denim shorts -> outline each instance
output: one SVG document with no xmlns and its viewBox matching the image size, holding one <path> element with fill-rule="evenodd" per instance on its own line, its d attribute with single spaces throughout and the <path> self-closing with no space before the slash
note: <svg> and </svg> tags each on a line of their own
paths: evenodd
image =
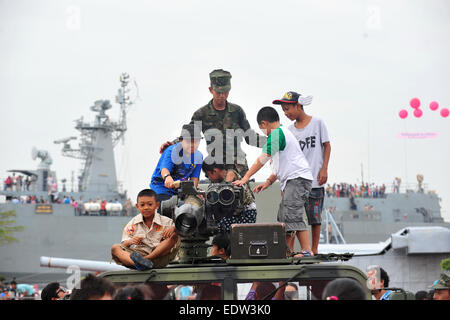
<svg viewBox="0 0 450 320">
<path fill-rule="evenodd" d="M 300 177 L 293 179 L 287 181 L 286 186 L 283 192 L 282 200 L 279 207 L 277 221 L 285 224 L 286 232 L 307 230 L 308 228 L 305 222 L 305 204 L 307 203 L 309 195 L 311 189 L 312 181 Z"/>
</svg>

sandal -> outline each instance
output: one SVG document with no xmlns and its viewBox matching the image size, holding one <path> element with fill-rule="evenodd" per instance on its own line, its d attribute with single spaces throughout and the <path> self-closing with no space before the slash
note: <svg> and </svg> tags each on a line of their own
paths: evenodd
<svg viewBox="0 0 450 320">
<path fill-rule="evenodd" d="M 307 250 L 303 250 L 298 253 L 294 255 L 294 258 L 309 257 L 313 256 L 313 253 Z"/>
<path fill-rule="evenodd" d="M 130 255 L 130 259 L 134 262 L 135 266 L 136 269 L 140 271 L 145 271 L 153 268 L 153 263 L 151 260 L 147 259 L 146 260 L 143 256 L 136 252 L 132 252 Z"/>
</svg>

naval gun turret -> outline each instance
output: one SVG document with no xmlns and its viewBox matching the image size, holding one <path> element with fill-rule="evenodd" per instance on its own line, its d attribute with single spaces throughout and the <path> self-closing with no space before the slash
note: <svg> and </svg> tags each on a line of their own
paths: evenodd
<svg viewBox="0 0 450 320">
<path fill-rule="evenodd" d="M 56 173 L 51 171 L 50 167 L 53 161 L 48 151 L 40 149 L 33 147 L 31 155 L 33 160 L 39 159 L 41 160 L 38 165 L 37 169 L 32 176 L 32 186 L 33 184 L 32 190 L 40 192 L 44 192 L 48 191 L 48 189 L 52 187 L 49 183 L 57 181 Z"/>
<path fill-rule="evenodd" d="M 38 158 L 42 160 L 41 161 L 38 166 L 38 169 L 44 169 L 48 170 L 50 169 L 50 165 L 54 162 L 53 161 L 48 151 L 44 150 L 39 150 L 35 147 L 33 147 L 32 152 L 32 159 L 35 160 Z"/>
</svg>

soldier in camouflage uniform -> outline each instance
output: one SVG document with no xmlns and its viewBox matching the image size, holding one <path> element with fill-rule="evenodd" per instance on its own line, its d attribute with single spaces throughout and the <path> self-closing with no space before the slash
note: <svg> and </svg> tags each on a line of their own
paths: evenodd
<svg viewBox="0 0 450 320">
<path fill-rule="evenodd" d="M 231 74 L 227 71 L 220 69 L 210 72 L 210 85 L 209 89 L 214 98 L 206 105 L 198 109 L 192 116 L 191 122 L 201 121 L 202 129 L 207 141 L 207 148 L 208 154 L 215 158 L 218 164 L 221 159 L 225 165 L 227 169 L 235 169 L 240 175 L 244 175 L 248 170 L 248 165 L 246 160 L 246 156 L 240 145 L 244 138 L 249 145 L 261 148 L 266 143 L 266 137 L 261 136 L 251 129 L 243 109 L 239 106 L 227 101 L 228 95 L 231 88 Z M 217 141 L 209 138 L 215 135 L 219 130 L 223 138 L 222 145 L 213 142 Z M 222 152 L 222 159 L 218 153 Z"/>
<path fill-rule="evenodd" d="M 435 283 L 430 287 L 435 290 L 434 291 L 433 300 L 450 300 L 450 278 L 449 276 L 445 274 L 441 274 L 439 280 L 435 281 Z"/>
<path fill-rule="evenodd" d="M 227 169 L 235 169 L 242 177 L 248 170 L 248 166 L 245 153 L 241 149 L 240 145 L 243 139 L 250 145 L 262 148 L 266 141 L 266 137 L 259 135 L 251 128 L 244 111 L 240 106 L 227 101 L 228 95 L 231 88 L 230 80 L 232 75 L 227 71 L 220 69 L 210 72 L 210 85 L 209 89 L 214 98 L 208 104 L 198 109 L 193 115 L 191 121 L 195 125 L 200 125 L 205 137 L 207 144 L 207 153 L 213 157 L 216 163 L 224 163 Z M 172 142 L 166 142 L 161 148 L 160 153 Z"/>
<path fill-rule="evenodd" d="M 238 210 L 239 214 L 231 216 L 224 216 L 218 223 L 219 230 L 223 233 L 230 233 L 231 229 L 231 224 L 254 223 L 256 222 L 256 217 L 257 213 L 255 199 L 254 195 L 249 186 L 246 183 L 243 187 L 242 207 Z M 212 159 L 209 157 L 203 161 L 202 169 L 207 177 L 209 178 L 212 183 L 231 182 L 242 179 L 241 175 L 235 169 L 226 169 L 225 164 L 214 163 Z"/>
</svg>

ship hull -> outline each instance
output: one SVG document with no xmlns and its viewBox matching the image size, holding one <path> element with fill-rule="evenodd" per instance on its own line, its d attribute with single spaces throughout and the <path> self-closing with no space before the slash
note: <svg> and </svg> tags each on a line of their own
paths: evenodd
<svg viewBox="0 0 450 320">
<path fill-rule="evenodd" d="M 40 256 L 106 261 L 110 261 L 110 248 L 115 243 L 120 243 L 123 228 L 132 217 L 118 216 L 77 216 L 73 207 L 67 204 L 52 204 L 52 213 L 36 213 L 36 204 L 8 204 L 0 204 L 0 212 L 14 210 L 16 214 L 14 226 L 23 226 L 23 230 L 13 234 L 17 241 L 0 246 L 0 274 L 7 278 L 14 277 L 18 280 L 36 283 L 43 283 L 63 279 L 68 276 L 63 269 L 51 269 L 40 266 Z"/>
</svg>

